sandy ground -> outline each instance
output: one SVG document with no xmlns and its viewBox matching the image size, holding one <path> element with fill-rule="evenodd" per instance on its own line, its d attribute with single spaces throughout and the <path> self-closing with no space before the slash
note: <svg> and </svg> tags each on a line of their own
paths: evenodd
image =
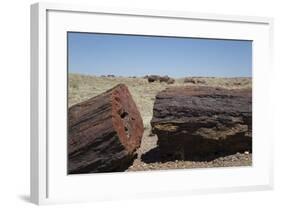
<svg viewBox="0 0 281 208">
<path fill-rule="evenodd" d="M 221 167 L 244 166 L 248 166 L 252 164 L 252 155 L 247 152 L 243 153 L 239 153 L 232 155 L 220 157 L 211 161 L 162 161 L 159 157 L 157 147 L 157 136 L 150 136 L 150 121 L 152 117 L 152 112 L 155 95 L 160 91 L 170 86 L 197 85 L 202 85 L 227 88 L 227 89 L 248 88 L 252 87 L 251 78 L 230 78 L 200 77 L 192 78 L 194 83 L 184 83 L 184 78 L 176 79 L 175 83 L 170 85 L 158 82 L 149 83 L 146 79 L 139 77 L 135 78 L 125 77 L 102 77 L 73 74 L 69 74 L 69 87 L 68 102 L 69 106 L 81 102 L 99 94 L 113 87 L 118 84 L 123 83 L 127 85 L 131 93 L 142 116 L 145 129 L 142 141 L 141 146 L 138 150 L 138 156 L 131 167 L 127 171 L 150 170 L 177 169 L 180 168 L 198 168 Z"/>
</svg>

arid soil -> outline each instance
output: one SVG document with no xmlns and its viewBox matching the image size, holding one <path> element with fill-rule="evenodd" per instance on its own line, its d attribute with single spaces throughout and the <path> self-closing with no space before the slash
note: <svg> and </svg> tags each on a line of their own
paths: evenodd
<svg viewBox="0 0 281 208">
<path fill-rule="evenodd" d="M 199 85 L 219 87 L 230 89 L 252 88 L 251 78 L 228 78 L 206 77 L 190 77 L 185 83 L 183 78 L 175 79 L 175 83 L 171 84 L 156 82 L 149 83 L 146 78 L 136 77 L 103 77 L 73 74 L 69 74 L 69 80 L 68 103 L 69 107 L 77 103 L 84 101 L 105 91 L 120 83 L 123 83 L 127 85 L 140 112 L 143 120 L 145 130 L 142 140 L 141 146 L 138 150 L 138 156 L 135 160 L 132 166 L 129 167 L 127 171 L 152 170 L 161 170 L 185 168 L 201 168 L 222 167 L 245 166 L 250 166 L 252 163 L 252 156 L 250 152 L 238 153 L 231 155 L 221 155 L 213 160 L 207 161 L 161 161 L 157 144 L 157 136 L 152 134 L 150 124 L 155 96 L 158 92 L 163 90 L 170 86 L 195 85 Z"/>
<path fill-rule="evenodd" d="M 246 166 L 251 166 L 252 162 L 252 154 L 248 152 L 233 154 L 235 155 L 222 156 L 210 161 L 182 161 L 178 160 L 174 161 L 161 161 L 161 160 L 157 146 L 157 136 L 155 135 L 151 136 L 149 131 L 145 130 L 141 146 L 138 150 L 138 156 L 135 160 L 132 166 L 129 167 L 128 171 L 133 171 L 156 170 L 178 169 L 197 168 L 202 168 L 223 167 Z"/>
</svg>

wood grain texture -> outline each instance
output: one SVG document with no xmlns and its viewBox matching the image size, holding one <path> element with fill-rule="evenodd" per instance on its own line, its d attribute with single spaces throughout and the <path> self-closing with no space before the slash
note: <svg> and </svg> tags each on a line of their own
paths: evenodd
<svg viewBox="0 0 281 208">
<path fill-rule="evenodd" d="M 252 151 L 252 94 L 250 89 L 242 89 L 230 90 L 219 88 L 199 86 L 195 87 L 191 86 L 185 86 L 183 87 L 171 87 L 157 94 L 153 110 L 153 117 L 151 121 L 152 128 L 152 132 L 158 135 L 158 143 L 162 156 L 172 157 L 177 159 L 210 160 L 217 155 L 226 154 L 231 154 L 242 151 Z"/>
<path fill-rule="evenodd" d="M 77 173 L 109 172 L 118 171 L 124 171 L 131 165 L 136 155 L 136 150 L 140 145 L 143 132 L 143 124 L 142 119 L 135 103 L 127 87 L 123 84 L 119 84 L 113 88 L 103 93 L 84 102 L 75 105 L 69 108 L 68 113 L 68 174 Z"/>
</svg>

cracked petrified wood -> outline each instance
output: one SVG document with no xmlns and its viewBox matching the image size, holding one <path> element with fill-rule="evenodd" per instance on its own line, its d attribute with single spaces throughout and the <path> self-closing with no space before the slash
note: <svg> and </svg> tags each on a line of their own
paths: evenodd
<svg viewBox="0 0 281 208">
<path fill-rule="evenodd" d="M 153 110 L 153 117 L 151 121 L 152 128 L 152 132 L 158 135 L 158 143 L 160 151 L 162 157 L 170 159 L 210 160 L 217 156 L 231 154 L 238 152 L 252 150 L 252 96 L 251 89 L 236 89 L 231 90 L 209 87 L 202 87 L 184 86 L 182 87 L 175 87 L 169 88 L 157 94 Z"/>
<path fill-rule="evenodd" d="M 142 119 L 135 103 L 127 87 L 123 84 L 120 84 L 115 87 L 103 93 L 84 102 L 75 105 L 69 108 L 68 113 L 68 174 L 77 173 L 107 172 L 118 171 L 124 171 L 131 165 L 136 155 L 136 150 L 140 145 L 143 132 L 143 124 Z"/>
</svg>

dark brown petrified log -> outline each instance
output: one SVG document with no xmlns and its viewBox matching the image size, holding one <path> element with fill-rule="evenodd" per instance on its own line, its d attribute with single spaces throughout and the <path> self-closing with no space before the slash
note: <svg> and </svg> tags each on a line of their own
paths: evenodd
<svg viewBox="0 0 281 208">
<path fill-rule="evenodd" d="M 250 89 L 240 89 L 230 90 L 218 88 L 198 86 L 187 86 L 183 87 L 175 87 L 169 88 L 159 93 L 156 97 L 153 110 L 153 117 L 151 121 L 152 128 L 152 132 L 158 135 L 158 143 L 160 151 L 162 157 L 170 159 L 210 160 L 217 156 L 252 150 L 252 94 Z"/>
<path fill-rule="evenodd" d="M 68 174 L 79 173 L 107 172 L 118 171 L 124 171 L 131 165 L 136 155 L 136 150 L 140 145 L 143 132 L 143 124 L 141 116 L 134 101 L 127 87 L 123 84 L 119 84 L 113 88 L 103 93 L 84 102 L 75 105 L 69 108 L 68 113 Z"/>
</svg>

